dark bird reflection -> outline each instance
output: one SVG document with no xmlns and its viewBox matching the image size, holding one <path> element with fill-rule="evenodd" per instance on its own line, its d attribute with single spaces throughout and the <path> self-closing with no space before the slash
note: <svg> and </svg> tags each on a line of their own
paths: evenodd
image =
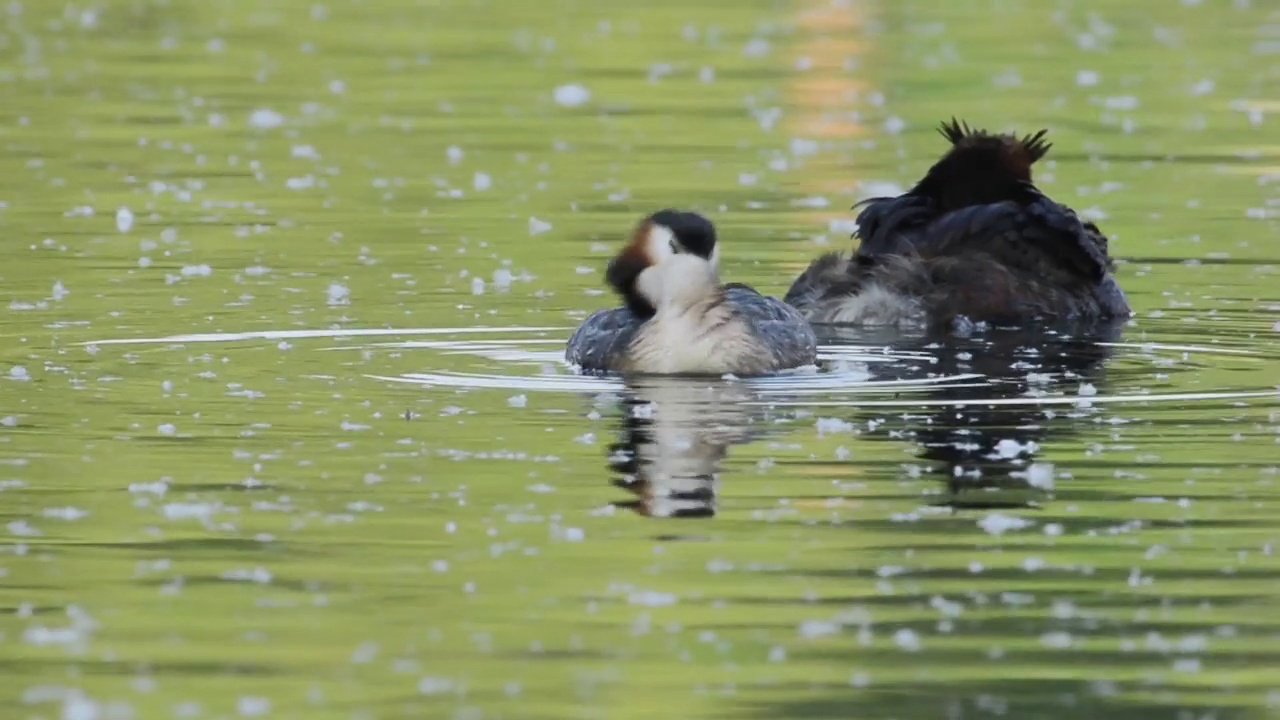
<svg viewBox="0 0 1280 720">
<path fill-rule="evenodd" d="M 610 446 L 609 466 L 619 475 L 613 483 L 635 494 L 636 501 L 615 504 L 652 517 L 708 517 L 715 514 L 719 472 L 730 446 L 765 436 L 775 424 L 770 421 L 770 409 L 747 402 L 760 399 L 749 387 L 739 382 L 673 377 L 629 378 L 622 403 L 623 414 L 619 441 Z"/>
<path fill-rule="evenodd" d="M 1122 334 L 1125 320 L 1048 329 L 992 329 L 966 337 L 920 338 L 894 344 L 893 349 L 925 351 L 932 357 L 927 361 L 906 361 L 875 367 L 877 379 L 921 379 L 946 375 L 977 374 L 982 378 L 960 383 L 935 385 L 920 396 L 922 406 L 903 410 L 876 408 L 857 411 L 854 417 L 862 427 L 875 426 L 875 430 L 862 433 L 861 439 L 914 443 L 925 470 L 941 481 L 946 491 L 937 504 L 969 509 L 1033 506 L 1052 493 L 1054 468 L 1041 460 L 1042 448 L 1048 442 L 1071 437 L 1096 411 L 1088 399 L 1095 394 L 1106 394 L 1108 383 L 1106 364 Z M 822 343 L 866 343 L 867 338 L 848 330 L 822 338 Z M 1039 403 L 1035 397 L 1078 397 L 1077 401 L 1065 404 Z"/>
<path fill-rule="evenodd" d="M 917 463 L 878 467 L 892 480 L 919 473 L 938 479 L 942 490 L 934 504 L 963 510 L 1036 506 L 1052 495 L 1056 470 L 1041 457 L 1043 447 L 1094 425 L 1090 396 L 1107 393 L 1108 379 L 1105 364 L 1123 331 L 1123 320 L 1104 324 L 1036 330 L 991 329 L 965 337 L 908 336 L 844 329 L 821 338 L 823 345 L 857 345 L 870 348 L 891 347 L 898 359 L 870 367 L 872 381 L 908 381 L 909 392 L 792 397 L 771 393 L 765 398 L 747 382 L 653 376 L 626 380 L 618 440 L 609 447 L 609 465 L 616 475 L 612 483 L 633 493 L 636 500 L 615 504 L 650 517 L 710 517 L 716 513 L 719 474 L 731 447 L 795 428 L 779 419 L 795 415 L 807 400 L 847 400 L 849 404 L 817 409 L 818 417 L 842 419 L 857 428 L 850 461 L 840 461 L 852 471 L 861 458 L 857 446 L 876 441 L 914 444 Z M 859 406 L 856 397 L 920 401 L 918 407 Z M 923 381 L 958 375 L 977 376 L 965 381 L 927 384 Z M 1042 397 L 1070 400 L 1053 404 L 1037 401 Z"/>
</svg>

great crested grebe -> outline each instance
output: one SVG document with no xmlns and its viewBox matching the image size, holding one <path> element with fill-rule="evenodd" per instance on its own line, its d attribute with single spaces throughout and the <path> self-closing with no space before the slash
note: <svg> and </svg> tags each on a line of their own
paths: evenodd
<svg viewBox="0 0 1280 720">
<path fill-rule="evenodd" d="M 586 371 L 656 374 L 724 375 L 756 375 L 812 364 L 816 358 L 816 341 L 812 328 L 795 308 L 740 284 L 721 285 L 718 275 L 719 252 L 714 224 L 700 214 L 666 209 L 649 216 L 637 226 L 629 244 L 609 263 L 605 280 L 623 299 L 625 306 L 592 314 L 575 333 L 566 347 L 566 360 Z"/>
<path fill-rule="evenodd" d="M 1082 221 L 1071 209 L 1046 197 L 1031 181 L 1031 166 L 1050 149 L 1045 130 L 1022 137 L 989 133 L 953 119 L 938 130 L 953 146 L 911 190 L 897 197 L 871 198 L 857 217 L 859 246 L 851 258 L 835 252 L 816 259 L 795 281 L 784 298 L 814 324 L 919 325 L 942 329 L 975 323 L 1016 324 L 1035 319 L 1090 320 L 1131 316 L 1129 304 L 1113 275 L 1107 239 L 1093 223 Z"/>
</svg>

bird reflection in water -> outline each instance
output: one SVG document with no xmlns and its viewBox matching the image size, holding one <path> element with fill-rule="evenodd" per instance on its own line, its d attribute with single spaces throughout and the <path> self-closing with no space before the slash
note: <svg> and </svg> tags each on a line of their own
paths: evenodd
<svg viewBox="0 0 1280 720">
<path fill-rule="evenodd" d="M 623 413 L 619 441 L 610 446 L 609 466 L 619 475 L 613 483 L 633 493 L 637 500 L 614 504 L 651 517 L 709 517 L 715 515 L 719 473 L 730 446 L 763 437 L 774 424 L 768 421 L 769 409 L 748 401 L 759 399 L 750 387 L 735 381 L 670 377 L 640 377 L 628 380 L 622 404 Z"/>
<path fill-rule="evenodd" d="M 1054 330 L 989 330 L 971 337 L 940 340 L 921 338 L 907 344 L 894 344 L 894 350 L 926 350 L 934 359 L 926 364 L 915 361 L 877 366 L 876 372 L 894 380 L 966 374 L 981 374 L 981 380 L 931 386 L 921 397 L 921 406 L 900 411 L 868 408 L 856 414 L 863 428 L 870 422 L 877 429 L 861 434 L 861 441 L 910 441 L 918 447 L 917 457 L 925 463 L 909 470 L 936 473 L 945 493 L 934 504 L 959 509 L 990 509 L 1035 506 L 1053 494 L 1055 468 L 1040 456 L 1044 444 L 1069 438 L 1096 412 L 1089 404 L 1090 394 L 1103 393 L 1108 384 L 1105 364 L 1122 332 L 1125 320 Z M 1077 405 L 1036 403 L 1037 397 L 1080 396 Z M 823 337 L 822 343 L 854 341 L 848 331 L 841 337 Z"/>
<path fill-rule="evenodd" d="M 633 493 L 637 500 L 615 504 L 651 517 L 714 517 L 720 471 L 730 447 L 794 428 L 776 421 L 775 415 L 789 415 L 809 401 L 834 400 L 843 411 L 824 406 L 818 413 L 847 421 L 857 427 L 857 444 L 888 442 L 913 445 L 919 462 L 893 466 L 887 481 L 924 472 L 939 479 L 941 494 L 932 504 L 959 510 L 1035 507 L 1052 496 L 1055 478 L 1063 475 L 1041 457 L 1044 445 L 1068 439 L 1095 416 L 1088 396 L 1105 393 L 1109 378 L 1105 365 L 1123 329 L 1124 320 L 1099 325 L 1053 330 L 988 330 L 969 337 L 896 336 L 889 338 L 848 329 L 824 333 L 820 343 L 892 348 L 902 359 L 873 366 L 871 381 L 905 380 L 913 392 L 891 397 L 921 401 L 916 407 L 859 406 L 859 399 L 888 400 L 881 392 L 794 397 L 762 392 L 744 382 L 672 377 L 640 377 L 626 380 L 619 441 L 610 446 L 609 465 L 618 476 L 613 483 Z M 1080 397 L 1076 403 L 1038 403 L 1037 397 Z M 981 377 L 954 383 L 926 382 L 937 378 L 964 375 Z M 855 444 L 850 460 L 840 462 L 853 472 L 860 454 Z"/>
</svg>

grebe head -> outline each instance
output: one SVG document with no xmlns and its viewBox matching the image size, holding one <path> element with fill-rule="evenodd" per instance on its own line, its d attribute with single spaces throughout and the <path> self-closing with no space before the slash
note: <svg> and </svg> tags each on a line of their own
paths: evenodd
<svg viewBox="0 0 1280 720">
<path fill-rule="evenodd" d="M 1028 200 L 1034 196 L 1031 169 L 1033 164 L 1047 153 L 1052 144 L 1045 141 L 1046 129 L 1020 138 L 1011 134 L 992 134 L 985 130 L 972 128 L 962 121 L 943 122 L 937 131 L 953 144 L 951 149 L 935 164 L 913 190 L 913 194 L 930 196 L 945 212 L 968 206 L 1012 200 L 1017 201 Z"/>
<path fill-rule="evenodd" d="M 675 294 L 710 290 L 718 284 L 719 251 L 715 228 L 711 221 L 700 214 L 669 209 L 664 209 L 649 216 L 638 224 L 629 243 L 609 264 L 605 278 L 636 316 L 651 317 L 661 305 L 672 300 Z"/>
</svg>

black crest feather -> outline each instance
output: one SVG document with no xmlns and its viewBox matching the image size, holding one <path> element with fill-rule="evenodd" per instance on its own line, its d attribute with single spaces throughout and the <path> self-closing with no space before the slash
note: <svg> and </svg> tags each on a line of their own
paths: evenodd
<svg viewBox="0 0 1280 720">
<path fill-rule="evenodd" d="M 943 121 L 938 129 L 940 134 L 955 146 L 968 137 L 978 135 L 984 136 L 988 134 L 983 131 L 971 129 L 965 122 L 952 117 L 949 122 Z"/>
<path fill-rule="evenodd" d="M 1046 141 L 1045 137 L 1047 133 L 1047 129 L 1041 129 L 1037 133 L 1025 135 L 1019 142 L 1027 153 L 1032 163 L 1038 160 L 1044 156 L 1052 146 L 1052 143 Z"/>
<path fill-rule="evenodd" d="M 967 122 L 952 117 L 950 121 L 943 121 L 937 131 L 955 147 L 967 140 L 996 140 L 1001 139 L 1000 135 L 991 133 L 984 129 L 971 127 Z M 1003 136 L 1017 145 L 1025 152 L 1027 163 L 1032 164 L 1046 155 L 1052 144 L 1045 139 L 1048 132 L 1047 128 L 1020 138 L 1011 135 Z"/>
</svg>

